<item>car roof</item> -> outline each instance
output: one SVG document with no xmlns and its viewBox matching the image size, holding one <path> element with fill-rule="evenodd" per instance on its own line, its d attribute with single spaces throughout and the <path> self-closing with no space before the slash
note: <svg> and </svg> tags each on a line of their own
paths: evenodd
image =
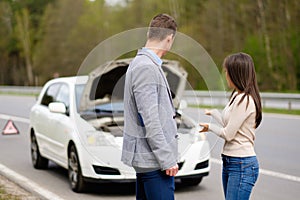
<svg viewBox="0 0 300 200">
<path fill-rule="evenodd" d="M 73 84 L 86 84 L 86 83 L 88 80 L 88 76 L 73 76 L 69 77 L 62 77 L 53 79 L 49 81 L 49 83 L 53 84 L 51 83 L 63 82 Z"/>
</svg>

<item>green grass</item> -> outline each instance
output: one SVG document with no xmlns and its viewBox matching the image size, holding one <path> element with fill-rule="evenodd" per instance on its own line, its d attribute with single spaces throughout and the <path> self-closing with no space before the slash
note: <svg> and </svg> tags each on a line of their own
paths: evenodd
<svg viewBox="0 0 300 200">
<path fill-rule="evenodd" d="M 32 93 L 25 93 L 11 92 L 4 92 L 0 91 L 0 95 L 6 95 L 21 96 L 37 96 L 40 94 Z"/>
<path fill-rule="evenodd" d="M 20 200 L 21 198 L 15 195 L 9 194 L 8 194 L 4 188 L 0 185 L 0 200 Z"/>
<path fill-rule="evenodd" d="M 267 108 L 263 108 L 263 112 L 266 113 L 284 114 L 296 115 L 300 115 L 300 110 L 293 110 L 283 109 Z M 214 108 L 218 109 L 222 109 L 225 107 L 221 106 L 217 106 L 213 107 L 212 106 L 196 105 L 189 105 L 189 107 L 195 108 L 210 109 Z"/>
<path fill-rule="evenodd" d="M 264 107 L 263 112 L 268 113 L 284 114 L 296 115 L 300 115 L 300 110 L 293 110 L 281 109 L 265 108 Z"/>
</svg>

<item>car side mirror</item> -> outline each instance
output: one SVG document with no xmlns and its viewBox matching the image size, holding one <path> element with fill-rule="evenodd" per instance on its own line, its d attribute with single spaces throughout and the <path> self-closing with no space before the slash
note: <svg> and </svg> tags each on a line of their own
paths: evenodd
<svg viewBox="0 0 300 200">
<path fill-rule="evenodd" d="M 61 102 L 51 102 L 48 106 L 48 107 L 50 111 L 50 112 L 57 113 L 66 114 L 66 110 L 67 112 L 65 104 Z"/>
</svg>

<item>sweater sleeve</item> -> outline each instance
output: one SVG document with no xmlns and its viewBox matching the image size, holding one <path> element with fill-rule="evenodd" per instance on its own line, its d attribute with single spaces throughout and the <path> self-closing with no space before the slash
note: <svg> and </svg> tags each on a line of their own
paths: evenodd
<svg viewBox="0 0 300 200">
<path fill-rule="evenodd" d="M 209 124 L 209 130 L 210 130 L 217 135 L 221 137 L 227 141 L 231 141 L 235 136 L 242 125 L 249 116 L 251 113 L 255 112 L 255 110 L 251 104 L 251 98 L 249 98 L 249 104 L 247 108 L 247 96 L 238 106 L 238 102 L 239 102 L 241 98 L 241 94 L 239 96 L 237 96 L 233 103 L 231 111 L 229 115 L 228 123 L 224 126 L 220 127 L 214 124 Z"/>
<path fill-rule="evenodd" d="M 221 114 L 217 109 L 213 109 L 212 111 L 211 109 L 211 116 L 222 126 L 224 126 L 224 122 L 223 122 Z"/>
</svg>

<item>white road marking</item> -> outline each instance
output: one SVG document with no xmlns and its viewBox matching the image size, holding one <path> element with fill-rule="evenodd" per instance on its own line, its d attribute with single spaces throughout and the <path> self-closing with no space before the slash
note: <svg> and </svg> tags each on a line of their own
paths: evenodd
<svg viewBox="0 0 300 200">
<path fill-rule="evenodd" d="M 36 183 L 25 177 L 12 170 L 1 164 L 0 165 L 0 172 L 1 174 L 19 185 L 24 188 L 24 189 L 39 195 L 44 198 L 51 200 L 62 200 L 64 199 L 51 192 L 45 189 Z"/>
<path fill-rule="evenodd" d="M 276 172 L 269 170 L 264 169 L 260 169 L 260 172 L 261 174 L 275 177 L 291 181 L 299 182 L 300 184 L 300 177 L 295 176 L 291 175 L 278 172 Z"/>
<path fill-rule="evenodd" d="M 17 121 L 25 123 L 29 123 L 29 119 L 21 117 L 14 116 L 2 114 L 0 114 L 0 118 L 6 120 L 10 120 Z"/>
<path fill-rule="evenodd" d="M 287 174 L 273 171 L 264 169 L 261 169 L 260 167 L 259 172 L 260 174 L 270 176 L 277 178 L 283 179 L 285 180 L 292 181 L 300 183 L 300 177 Z M 217 164 L 222 165 L 222 161 L 218 159 L 212 158 L 210 158 L 210 161 L 213 163 Z"/>
</svg>

